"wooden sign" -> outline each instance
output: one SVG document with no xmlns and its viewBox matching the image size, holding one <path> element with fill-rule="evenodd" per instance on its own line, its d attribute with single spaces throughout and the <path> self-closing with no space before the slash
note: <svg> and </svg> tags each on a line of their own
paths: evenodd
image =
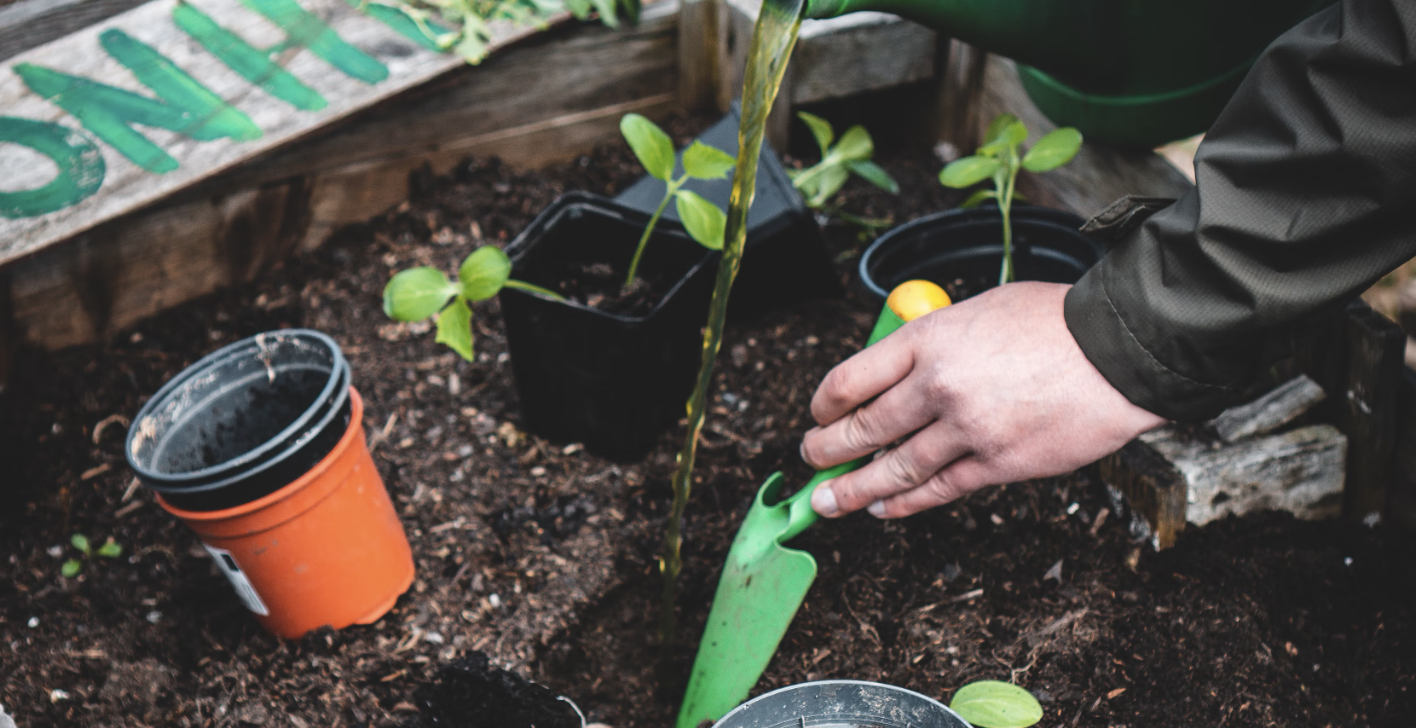
<svg viewBox="0 0 1416 728">
<path fill-rule="evenodd" d="M 462 58 L 442 52 L 409 18 L 390 6 L 356 0 L 156 0 L 5 61 L 0 72 L 0 265 L 152 202 L 463 64 Z M 497 24 L 490 47 L 494 49 L 538 30 Z"/>
</svg>

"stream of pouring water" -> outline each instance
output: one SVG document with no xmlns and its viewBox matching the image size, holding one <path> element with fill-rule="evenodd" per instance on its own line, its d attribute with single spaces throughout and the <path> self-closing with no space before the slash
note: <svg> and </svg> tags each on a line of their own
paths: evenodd
<svg viewBox="0 0 1416 728">
<path fill-rule="evenodd" d="M 767 118 L 777 94 L 800 27 L 805 0 L 763 0 L 751 42 L 745 73 L 736 165 L 727 218 L 725 241 L 704 335 L 702 357 L 696 388 L 688 403 L 688 423 L 686 436 L 678 456 L 673 486 L 675 496 L 669 519 L 661 565 L 665 577 L 661 629 L 661 644 L 670 648 L 675 625 L 675 597 L 677 580 L 681 567 L 681 525 L 691 488 L 697 446 L 705 418 L 706 396 L 711 384 L 715 359 L 719 352 L 730 291 L 740 266 L 747 234 L 747 217 L 754 195 L 757 166 Z"/>
</svg>

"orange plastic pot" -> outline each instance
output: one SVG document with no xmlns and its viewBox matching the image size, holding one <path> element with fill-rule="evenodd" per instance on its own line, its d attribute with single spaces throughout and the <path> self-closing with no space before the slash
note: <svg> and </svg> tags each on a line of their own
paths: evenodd
<svg viewBox="0 0 1416 728">
<path fill-rule="evenodd" d="M 415 570 L 407 538 L 366 445 L 362 419 L 362 400 L 351 386 L 352 414 L 350 426 L 328 455 L 303 476 L 275 492 L 248 503 L 218 511 L 189 511 L 174 507 L 159 496 L 159 504 L 193 529 L 236 589 L 238 596 L 269 632 L 292 640 L 325 625 L 335 628 L 372 623 L 386 613 L 412 582 Z"/>
</svg>

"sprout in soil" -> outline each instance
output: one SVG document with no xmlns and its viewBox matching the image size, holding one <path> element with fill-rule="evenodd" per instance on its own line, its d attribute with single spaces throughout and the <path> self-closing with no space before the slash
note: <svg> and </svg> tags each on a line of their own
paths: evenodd
<svg viewBox="0 0 1416 728">
<path fill-rule="evenodd" d="M 704 247 L 714 250 L 722 250 L 727 216 L 721 209 L 696 193 L 681 188 L 690 179 L 723 179 L 735 166 L 735 158 L 720 150 L 695 140 L 685 151 L 682 158 L 684 174 L 676 179 L 672 176 L 676 165 L 673 143 L 662 129 L 642 115 L 631 113 L 621 119 L 620 128 L 625 139 L 648 174 L 666 183 L 665 195 L 648 222 L 631 260 L 623 288 L 627 293 L 633 286 L 640 261 L 654 228 L 671 199 L 675 200 L 677 213 L 684 227 L 692 238 Z"/>
<path fill-rule="evenodd" d="M 1051 171 L 1071 161 L 1080 149 L 1082 135 L 1077 129 L 1069 127 L 1056 129 L 1044 136 L 1020 157 L 1020 146 L 1027 139 L 1028 131 L 1024 124 L 1013 115 L 1004 113 L 998 116 L 990 124 L 985 135 L 986 143 L 977 149 L 974 155 L 952 161 L 940 172 L 939 179 L 943 185 L 954 188 L 965 188 L 991 177 L 994 189 L 975 191 L 959 207 L 972 207 L 990 199 L 996 200 L 1002 216 L 1004 253 L 999 280 L 1000 285 L 1013 281 L 1015 277 L 1012 255 L 1011 205 L 1015 197 L 1015 184 L 1018 171 L 1022 169 L 1037 173 Z"/>
<path fill-rule="evenodd" d="M 1043 716 L 1042 708 L 1036 699 L 1026 690 L 1013 684 L 997 681 L 986 680 L 968 684 L 958 689 L 949 707 L 968 723 L 979 728 L 1026 728 L 1039 722 Z"/>
<path fill-rule="evenodd" d="M 410 35 L 417 33 L 423 40 L 422 45 L 432 50 L 456 53 L 472 65 L 479 64 L 488 55 L 488 45 L 493 39 L 493 22 L 509 22 L 515 27 L 533 26 L 544 29 L 555 14 L 568 11 L 578 19 L 587 19 L 593 11 L 607 27 L 618 27 L 621 12 L 633 23 L 638 22 L 639 0 L 363 0 L 359 8 Z"/>
<path fill-rule="evenodd" d="M 519 289 L 563 301 L 563 297 L 544 288 L 510 278 L 511 262 L 502 250 L 493 246 L 484 246 L 472 252 L 460 265 L 457 280 L 450 280 L 442 271 L 430 266 L 423 266 L 399 272 L 391 279 L 384 290 L 383 312 L 391 318 L 403 322 L 421 321 L 438 313 L 436 342 L 445 344 L 469 362 L 474 360 L 471 302 L 484 300 L 495 295 L 504 287 Z"/>
<path fill-rule="evenodd" d="M 864 127 L 859 125 L 851 127 L 835 142 L 833 126 L 826 120 L 806 112 L 798 112 L 797 116 L 808 126 L 821 151 L 822 159 L 815 165 L 806 169 L 788 171 L 794 186 L 804 197 L 807 205 L 814 209 L 823 209 L 829 199 L 841 189 L 852 173 L 891 194 L 899 194 L 899 184 L 883 169 L 871 161 L 874 153 L 873 140 Z"/>
<path fill-rule="evenodd" d="M 116 558 L 122 554 L 122 547 L 116 543 L 111 536 L 101 545 L 97 549 L 93 548 L 88 538 L 82 534 L 76 533 L 71 536 L 70 542 L 73 548 L 80 552 L 82 559 L 86 560 L 95 556 L 106 558 Z M 83 560 L 71 558 L 65 561 L 60 568 L 62 576 L 71 578 L 79 574 L 83 567 Z"/>
</svg>

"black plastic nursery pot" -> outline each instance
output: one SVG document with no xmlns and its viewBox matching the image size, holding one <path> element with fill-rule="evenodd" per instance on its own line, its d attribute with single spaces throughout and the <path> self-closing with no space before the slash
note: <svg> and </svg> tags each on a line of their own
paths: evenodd
<svg viewBox="0 0 1416 728">
<path fill-rule="evenodd" d="M 124 454 L 140 481 L 162 494 L 167 503 L 188 511 L 214 511 L 248 503 L 271 493 L 299 478 L 327 455 L 349 428 L 351 413 L 349 368 L 337 344 L 325 334 L 313 330 L 291 329 L 264 333 L 229 345 L 201 359 L 168 382 L 143 406 L 129 430 Z"/>
<path fill-rule="evenodd" d="M 809 728 L 816 726 L 835 728 L 970 728 L 969 724 L 940 702 L 910 690 L 885 684 L 851 680 L 823 680 L 784 687 L 757 697 L 737 707 L 714 724 L 714 728 Z"/>
<path fill-rule="evenodd" d="M 564 302 L 506 287 L 499 293 L 517 390 L 526 429 L 553 440 L 582 443 L 594 452 L 613 459 L 632 460 L 644 456 L 665 426 L 681 416 L 700 363 L 701 336 L 717 268 L 718 254 L 700 247 L 674 222 L 661 220 L 648 244 L 639 269 L 641 278 L 661 280 L 662 297 L 643 315 L 614 314 L 574 301 Z M 513 263 L 511 276 L 555 291 L 576 268 L 607 264 L 620 276 L 626 268 L 650 215 L 596 195 L 574 191 L 560 197 L 505 249 Z"/>
<path fill-rule="evenodd" d="M 875 241 L 862 256 L 859 267 L 862 284 L 882 301 L 895 286 L 909 280 L 924 278 L 942 286 L 957 300 L 996 286 L 1003 255 L 1001 215 L 996 205 L 965 210 L 957 209 L 925 216 L 893 229 Z M 1106 253 L 1103 245 L 1079 232 L 1082 219 L 1067 212 L 1044 207 L 1015 205 L 1012 210 L 1013 252 L 1016 279 L 1073 284 Z"/>
<path fill-rule="evenodd" d="M 730 299 L 729 316 L 749 318 L 771 309 L 805 299 L 838 297 L 843 294 L 814 216 L 792 184 L 775 151 L 764 141 L 759 158 L 753 205 L 749 211 L 747 237 L 743 260 Z M 617 202 L 650 214 L 663 198 L 665 183 L 647 174 L 615 198 Z M 738 148 L 739 104 L 734 102 L 732 111 L 699 136 L 698 140 L 736 157 Z M 690 180 L 684 188 L 696 192 L 726 211 L 731 193 L 731 178 L 718 180 Z M 674 204 L 665 209 L 664 218 L 678 221 Z M 675 174 L 683 174 L 680 149 Z"/>
</svg>

